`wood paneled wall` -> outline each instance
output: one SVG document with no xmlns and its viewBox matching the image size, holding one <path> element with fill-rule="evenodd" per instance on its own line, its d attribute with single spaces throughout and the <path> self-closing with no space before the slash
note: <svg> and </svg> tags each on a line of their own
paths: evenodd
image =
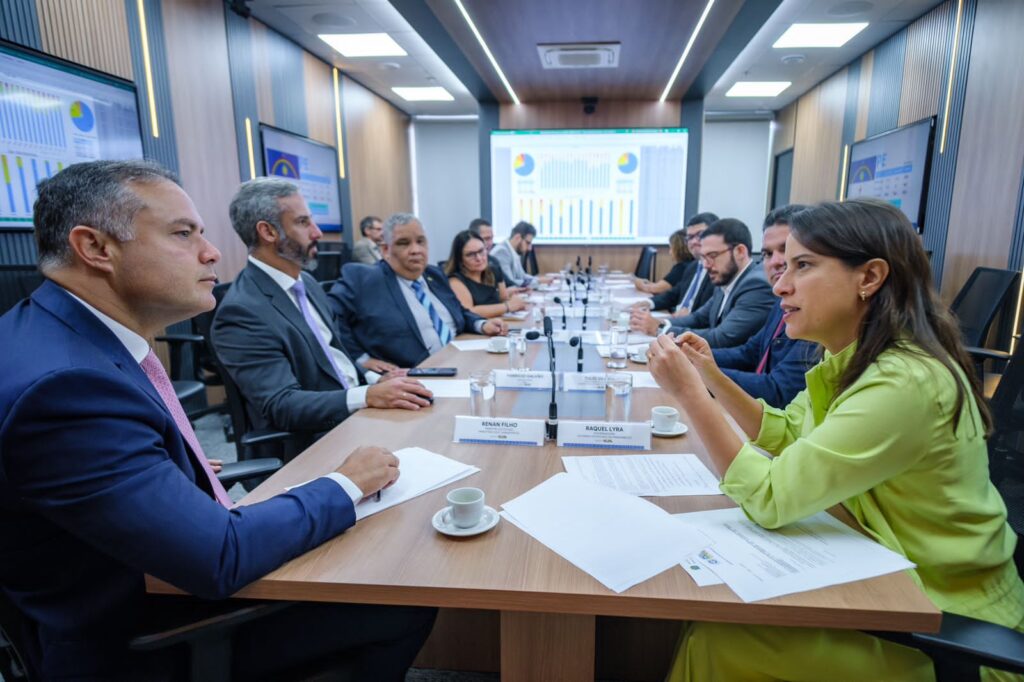
<svg viewBox="0 0 1024 682">
<path fill-rule="evenodd" d="M 950 300 L 976 266 L 1006 267 L 1024 166 L 1024 127 L 1021 123 L 1021 113 L 1024 109 L 1024 82 L 1019 67 L 1024 63 L 1024 3 L 991 0 L 978 3 L 957 161 L 957 170 L 952 199 L 942 286 L 943 297 Z"/>
<path fill-rule="evenodd" d="M 43 51 L 56 56 L 131 80 L 133 76 L 125 4 L 124 0 L 36 0 L 42 46 Z"/>
<path fill-rule="evenodd" d="M 679 127 L 681 118 L 680 102 L 624 101 L 602 101 L 598 103 L 596 111 L 589 115 L 584 114 L 580 102 L 546 102 L 518 105 L 502 104 L 499 113 L 499 124 L 501 129 L 540 129 L 569 128 L 574 129 L 632 127 Z"/>
<path fill-rule="evenodd" d="M 542 245 L 537 247 L 536 252 L 539 270 L 543 273 L 559 271 L 567 262 L 574 263 L 578 255 L 586 264 L 588 257 L 592 257 L 594 272 L 600 265 L 608 265 L 609 269 L 632 273 L 636 267 L 642 246 L 638 245 L 584 245 Z M 656 263 L 656 280 L 668 273 L 674 264 L 667 245 L 658 247 Z"/>
<path fill-rule="evenodd" d="M 775 128 L 772 140 L 772 152 L 773 156 L 785 151 L 794 147 L 797 116 L 798 102 L 794 102 L 776 113 Z"/>
<path fill-rule="evenodd" d="M 812 203 L 836 198 L 836 189 L 840 163 L 840 151 L 846 101 L 847 69 L 843 69 L 799 99 L 797 104 L 796 123 L 794 135 L 794 158 L 792 184 L 790 200 L 797 203 Z"/>
<path fill-rule="evenodd" d="M 245 265 L 246 249 L 232 228 L 228 216 L 228 205 L 238 186 L 239 168 L 235 144 L 234 125 L 223 6 L 204 0 L 177 0 L 162 3 L 163 24 L 169 60 L 168 65 L 180 174 L 185 189 L 191 197 L 207 227 L 207 237 L 223 254 L 217 273 L 223 281 L 232 280 Z M 203 50 L 194 49 L 197 44 L 203 45 Z"/>
<path fill-rule="evenodd" d="M 396 212 L 411 212 L 413 207 L 410 154 L 408 134 L 409 117 L 353 80 L 345 77 L 342 84 L 342 105 L 345 110 L 345 128 L 343 132 L 347 139 L 347 173 L 350 180 L 353 219 L 355 224 L 364 216 L 373 214 L 384 217 Z"/>
<path fill-rule="evenodd" d="M 944 90 L 948 69 L 947 38 L 949 34 L 950 8 L 948 3 L 935 9 L 908 27 L 908 37 L 900 101 L 898 125 L 902 126 L 936 114 L 939 100 Z"/>
</svg>

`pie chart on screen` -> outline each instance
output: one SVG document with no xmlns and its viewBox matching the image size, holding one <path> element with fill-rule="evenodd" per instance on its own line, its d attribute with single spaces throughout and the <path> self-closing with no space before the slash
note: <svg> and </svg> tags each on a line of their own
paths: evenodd
<svg viewBox="0 0 1024 682">
<path fill-rule="evenodd" d="M 76 128 L 82 132 L 89 133 L 95 128 L 95 120 L 94 115 L 90 107 L 83 102 L 77 100 L 71 103 L 69 112 L 72 121 Z"/>
<path fill-rule="evenodd" d="M 522 153 L 516 155 L 513 161 L 513 168 L 516 173 L 521 176 L 529 176 L 533 171 L 535 166 L 533 158 L 530 154 Z"/>
<path fill-rule="evenodd" d="M 619 156 L 617 164 L 620 171 L 626 174 L 633 173 L 637 168 L 638 164 L 638 160 L 635 154 L 627 152 Z"/>
</svg>

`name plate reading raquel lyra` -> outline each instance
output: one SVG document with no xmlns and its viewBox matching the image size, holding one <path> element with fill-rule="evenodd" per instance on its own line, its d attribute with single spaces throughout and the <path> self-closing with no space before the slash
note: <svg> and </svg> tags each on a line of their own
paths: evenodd
<svg viewBox="0 0 1024 682">
<path fill-rule="evenodd" d="M 563 390 L 567 392 L 598 392 L 603 393 L 606 388 L 607 375 L 603 372 L 566 372 L 561 376 L 563 377 L 562 384 Z"/>
<path fill-rule="evenodd" d="M 601 422 L 579 421 L 560 421 L 558 425 L 558 434 L 557 445 L 561 447 L 572 447 L 614 449 L 651 450 L 651 428 L 648 422 Z"/>
<path fill-rule="evenodd" d="M 541 419 L 525 419 L 486 417 L 456 416 L 453 441 L 459 443 L 477 443 L 515 445 L 542 446 L 545 440 L 545 422 Z"/>
<path fill-rule="evenodd" d="M 495 388 L 521 390 L 550 390 L 552 385 L 552 376 L 550 372 L 542 371 L 516 370 L 495 370 Z"/>
</svg>

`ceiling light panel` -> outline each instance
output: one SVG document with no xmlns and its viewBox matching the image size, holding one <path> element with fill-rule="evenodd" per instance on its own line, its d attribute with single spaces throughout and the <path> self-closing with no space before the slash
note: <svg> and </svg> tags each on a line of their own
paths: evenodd
<svg viewBox="0 0 1024 682">
<path fill-rule="evenodd" d="M 439 86 L 433 86 L 431 87 L 392 87 L 391 90 L 406 101 L 414 102 L 431 101 L 454 101 L 453 95 L 444 88 Z"/>
<path fill-rule="evenodd" d="M 734 84 L 726 94 L 726 97 L 758 97 L 767 98 L 776 97 L 788 88 L 792 83 L 788 81 L 739 81 Z"/>
<path fill-rule="evenodd" d="M 858 22 L 854 23 L 793 23 L 774 44 L 772 48 L 834 48 L 841 47 L 868 26 L 868 22 Z"/>
<path fill-rule="evenodd" d="M 387 33 L 364 33 L 362 34 L 319 34 L 318 37 L 329 45 L 340 54 L 346 58 L 365 57 L 383 57 L 406 56 L 407 52 Z"/>
</svg>

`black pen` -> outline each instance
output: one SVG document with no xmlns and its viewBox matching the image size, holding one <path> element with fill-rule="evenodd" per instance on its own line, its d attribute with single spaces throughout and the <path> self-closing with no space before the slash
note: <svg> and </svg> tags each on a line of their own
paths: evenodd
<svg viewBox="0 0 1024 682">
<path fill-rule="evenodd" d="M 375 501 L 379 503 L 381 499 L 382 490 L 378 490 L 375 495 Z"/>
</svg>

